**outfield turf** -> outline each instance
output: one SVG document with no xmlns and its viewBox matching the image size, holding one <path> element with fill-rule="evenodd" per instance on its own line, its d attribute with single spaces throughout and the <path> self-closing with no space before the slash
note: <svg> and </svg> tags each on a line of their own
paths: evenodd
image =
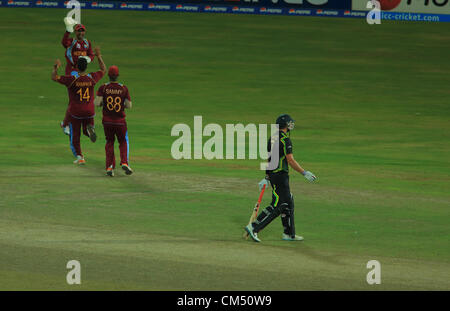
<svg viewBox="0 0 450 311">
<path fill-rule="evenodd" d="M 306 290 L 450 290 L 450 258 L 449 231 L 450 137 L 449 110 L 450 84 L 450 25 L 406 22 L 368 26 L 363 19 L 352 19 L 82 10 L 82 21 L 87 27 L 87 37 L 102 48 L 105 64 L 120 66 L 121 80 L 129 87 L 134 107 L 128 114 L 130 162 L 136 173 L 128 177 L 119 172 L 115 178 L 104 177 L 104 139 L 100 113 L 95 117 L 99 138 L 95 144 L 82 137 L 82 146 L 87 162 L 86 167 L 74 167 L 67 139 L 58 127 L 67 106 L 67 91 L 49 79 L 54 59 L 64 57 L 60 42 L 65 29 L 62 20 L 67 10 L 0 8 L 0 105 L 3 117 L 0 126 L 0 290 Z M 300 243 L 281 241 L 281 226 L 279 218 L 260 234 L 261 245 L 240 238 L 258 194 L 257 183 L 262 177 L 258 160 L 172 160 L 170 152 L 172 126 L 178 123 L 192 124 L 194 115 L 203 115 L 203 123 L 270 123 L 282 112 L 290 113 L 297 121 L 292 137 L 296 159 L 320 178 L 316 184 L 310 184 L 299 174 L 291 174 L 291 187 L 296 202 L 296 229 L 306 240 Z M 81 261 L 82 285 L 66 285 L 66 263 L 73 258 Z M 366 284 L 367 262 L 373 258 L 381 262 L 382 285 Z M 262 205 L 267 205 L 271 197 L 266 194 Z M 97 70 L 97 61 L 88 67 Z"/>
</svg>

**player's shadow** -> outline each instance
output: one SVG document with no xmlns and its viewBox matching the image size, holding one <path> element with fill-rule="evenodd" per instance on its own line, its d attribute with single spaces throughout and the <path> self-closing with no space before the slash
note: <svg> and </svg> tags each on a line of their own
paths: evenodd
<svg viewBox="0 0 450 311">
<path fill-rule="evenodd" d="M 253 243 L 255 246 L 262 247 L 269 247 L 283 250 L 283 252 L 287 252 L 300 253 L 301 255 L 309 257 L 315 260 L 324 262 L 329 264 L 342 265 L 346 265 L 337 258 L 341 255 L 335 253 L 327 255 L 322 254 L 316 251 L 312 247 L 308 246 L 308 241 L 281 241 L 281 239 L 275 239 L 268 236 L 263 238 L 263 243 L 257 243 L 251 240 L 252 239 L 245 240 L 243 236 L 244 230 L 245 225 L 242 225 L 242 219 L 239 217 L 234 217 L 233 222 L 237 224 L 241 224 L 240 228 L 238 227 L 236 231 L 236 235 L 241 242 Z M 280 245 L 281 242 L 284 245 Z"/>
</svg>

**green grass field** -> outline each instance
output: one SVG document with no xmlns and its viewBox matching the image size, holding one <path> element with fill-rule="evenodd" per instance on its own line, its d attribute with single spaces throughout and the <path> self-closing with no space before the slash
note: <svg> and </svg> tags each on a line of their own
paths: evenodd
<svg viewBox="0 0 450 311">
<path fill-rule="evenodd" d="M 104 139 L 100 111 L 95 118 L 100 139 L 94 144 L 82 137 L 82 147 L 88 164 L 76 168 L 68 143 L 58 126 L 67 108 L 67 91 L 49 79 L 54 59 L 65 58 L 60 41 L 64 32 L 63 18 L 67 10 L 1 8 L 0 13 L 0 105 L 3 117 L 0 127 L 0 290 L 450 290 L 450 190 L 450 102 L 450 25 L 406 22 L 368 26 L 363 19 L 347 19 L 205 14 L 100 11 L 82 10 L 82 21 L 87 27 L 87 38 L 101 47 L 106 65 L 119 65 L 122 81 L 129 87 L 134 107 L 128 114 L 131 165 L 136 173 L 128 177 L 119 172 L 114 179 L 104 176 Z M 291 173 L 291 186 L 296 202 L 296 229 L 306 240 L 300 243 L 281 241 L 282 226 L 278 218 L 260 234 L 261 244 L 243 240 L 241 235 L 258 195 L 257 182 L 264 176 L 259 169 L 260 160 L 173 160 L 170 155 L 172 126 L 180 122 L 192 125 L 194 115 L 203 115 L 203 123 L 272 123 L 279 114 L 287 112 L 296 119 L 296 128 L 292 135 L 296 160 L 319 177 L 318 183 L 310 184 L 300 175 Z M 82 284 L 69 286 L 66 282 L 66 263 L 73 258 L 80 261 Z M 382 285 L 368 285 L 366 263 L 374 258 L 381 263 Z M 262 205 L 268 205 L 270 197 L 266 194 Z M 96 60 L 89 68 L 97 71 Z"/>
</svg>

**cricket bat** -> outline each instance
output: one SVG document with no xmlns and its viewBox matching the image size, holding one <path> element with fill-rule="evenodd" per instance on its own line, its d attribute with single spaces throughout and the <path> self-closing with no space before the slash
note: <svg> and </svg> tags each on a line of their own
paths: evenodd
<svg viewBox="0 0 450 311">
<path fill-rule="evenodd" d="M 267 185 L 264 185 L 261 191 L 257 202 L 254 208 L 251 216 L 249 220 L 249 224 L 250 224 L 256 220 L 258 213 L 259 208 L 263 197 L 266 186 Z M 247 232 L 245 230 L 243 237 L 243 238 L 248 239 L 249 236 Z"/>
</svg>

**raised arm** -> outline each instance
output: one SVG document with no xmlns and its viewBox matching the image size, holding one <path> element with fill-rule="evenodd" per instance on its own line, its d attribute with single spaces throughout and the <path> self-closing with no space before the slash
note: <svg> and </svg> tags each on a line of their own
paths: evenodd
<svg viewBox="0 0 450 311">
<path fill-rule="evenodd" d="M 64 21 L 66 28 L 66 32 L 65 32 L 61 43 L 64 47 L 65 48 L 69 47 L 72 43 L 73 39 L 69 37 L 71 32 L 72 34 L 74 25 L 77 23 L 75 20 L 70 17 L 66 17 L 65 16 Z"/>
<path fill-rule="evenodd" d="M 55 64 L 53 66 L 52 75 L 51 73 L 51 78 L 53 81 L 57 81 L 57 77 L 58 77 L 57 71 L 61 65 L 61 63 L 59 59 L 56 59 Z"/>
<path fill-rule="evenodd" d="M 89 47 L 87 52 L 87 56 L 91 59 L 89 60 L 93 61 L 95 57 L 94 51 L 93 53 L 92 48 L 90 41 L 89 43 Z"/>
<path fill-rule="evenodd" d="M 66 48 L 70 46 L 72 42 L 72 40 L 74 39 L 70 38 L 70 32 L 66 31 L 64 34 L 63 38 L 61 42 L 64 48 Z"/>
<path fill-rule="evenodd" d="M 95 47 L 95 56 L 97 56 L 99 64 L 100 70 L 102 71 L 103 75 L 106 73 L 106 67 L 101 55 L 101 52 L 99 47 Z"/>
</svg>

